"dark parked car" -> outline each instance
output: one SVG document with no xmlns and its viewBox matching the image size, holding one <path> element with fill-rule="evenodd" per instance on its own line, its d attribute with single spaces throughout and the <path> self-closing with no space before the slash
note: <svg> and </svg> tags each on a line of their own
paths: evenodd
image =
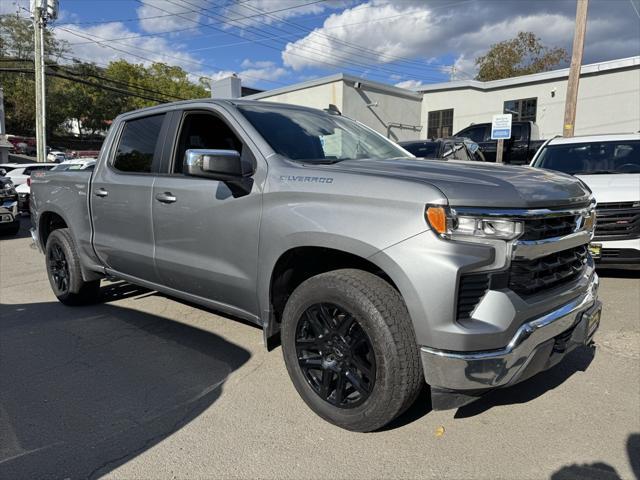
<svg viewBox="0 0 640 480">
<path fill-rule="evenodd" d="M 528 165 L 538 149 L 544 142 L 544 140 L 540 140 L 538 127 L 534 122 L 528 121 L 516 121 L 512 123 L 512 135 L 510 139 L 504 141 L 503 163 L 518 165 Z M 455 136 L 468 138 L 479 145 L 482 152 L 487 161 L 496 162 L 497 140 L 491 140 L 491 123 L 483 123 L 481 124 L 474 124 L 458 132 Z"/>
<path fill-rule="evenodd" d="M 18 233 L 20 227 L 20 223 L 17 214 L 17 205 L 14 201 L 13 204 L 9 205 L 5 204 L 2 206 L 0 206 L 0 235 L 10 234 L 14 235 Z"/>
<path fill-rule="evenodd" d="M 399 145 L 417 157 L 426 158 L 463 160 L 482 161 L 486 161 L 477 143 L 465 138 L 452 137 L 441 139 L 423 140 L 407 141 L 399 142 Z"/>
<path fill-rule="evenodd" d="M 18 197 L 15 187 L 13 183 L 9 177 L 0 177 L 0 206 L 4 205 L 5 203 L 9 202 L 9 203 L 17 201 Z"/>
</svg>

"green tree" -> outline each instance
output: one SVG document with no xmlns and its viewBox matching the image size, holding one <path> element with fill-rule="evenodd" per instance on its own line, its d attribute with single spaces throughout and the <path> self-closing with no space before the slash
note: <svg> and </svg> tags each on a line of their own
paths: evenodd
<svg viewBox="0 0 640 480">
<path fill-rule="evenodd" d="M 543 45 L 540 39 L 530 32 L 519 32 L 515 38 L 493 44 L 485 55 L 476 58 L 475 63 L 478 68 L 476 79 L 482 81 L 489 81 L 547 71 L 570 59 L 565 48 L 557 47 L 551 48 Z"/>
<path fill-rule="evenodd" d="M 0 68 L 7 69 L 14 71 L 0 71 L 0 84 L 3 88 L 5 100 L 6 128 L 11 133 L 31 135 L 35 134 L 35 85 L 33 72 L 18 70 L 33 70 L 33 26 L 30 20 L 14 15 L 0 16 Z M 57 40 L 50 31 L 45 31 L 45 61 L 48 65 L 53 62 L 67 51 L 66 44 Z M 48 131 L 52 131 L 65 119 L 60 119 L 60 113 L 54 102 L 53 108 L 47 108 Z M 56 90 L 55 82 L 48 81 L 47 86 L 48 95 Z"/>
<path fill-rule="evenodd" d="M 113 118 L 124 112 L 161 103 L 183 99 L 204 98 L 210 95 L 202 79 L 191 79 L 188 73 L 179 67 L 158 63 L 147 66 L 120 60 L 112 62 L 105 68 L 78 60 L 69 61 L 67 45 L 57 40 L 49 30 L 45 35 L 47 74 L 47 125 L 48 135 L 55 133 L 67 135 L 69 122 L 75 120 L 80 127 L 80 135 L 92 134 L 105 130 Z M 33 68 L 33 28 L 29 20 L 16 16 L 0 17 L 0 84 L 4 89 L 7 131 L 16 134 L 33 135 L 35 130 L 35 90 Z"/>
<path fill-rule="evenodd" d="M 0 58 L 5 59 L 24 60 L 33 59 L 34 51 L 33 26 L 31 20 L 15 15 L 0 16 Z M 68 51 L 67 43 L 57 40 L 50 30 L 45 30 L 44 36 L 45 48 L 45 61 L 55 61 L 62 55 Z"/>
</svg>

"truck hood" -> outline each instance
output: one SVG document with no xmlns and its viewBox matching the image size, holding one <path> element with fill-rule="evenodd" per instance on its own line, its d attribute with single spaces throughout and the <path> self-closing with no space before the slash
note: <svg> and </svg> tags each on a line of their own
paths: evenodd
<svg viewBox="0 0 640 480">
<path fill-rule="evenodd" d="M 595 198 L 598 203 L 640 201 L 640 174 L 601 174 L 597 175 L 577 175 L 593 192 Z"/>
<path fill-rule="evenodd" d="M 525 209 L 530 208 L 549 207 L 553 208 L 579 205 L 588 203 L 591 194 L 581 181 L 575 177 L 561 173 L 524 166 L 512 166 L 478 162 L 394 158 L 382 160 L 363 159 L 359 160 L 346 160 L 330 166 L 331 170 L 390 177 L 427 183 L 439 189 L 448 199 L 452 206 L 488 207 Z"/>
</svg>

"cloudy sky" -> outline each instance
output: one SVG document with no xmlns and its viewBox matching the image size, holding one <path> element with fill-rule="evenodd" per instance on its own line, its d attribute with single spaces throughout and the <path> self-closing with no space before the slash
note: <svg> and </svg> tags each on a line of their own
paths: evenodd
<svg viewBox="0 0 640 480">
<path fill-rule="evenodd" d="M 454 64 L 456 78 L 473 78 L 474 59 L 485 52 L 491 44 L 513 37 L 519 31 L 532 31 L 547 45 L 571 48 L 576 0 L 311 0 L 60 0 L 60 17 L 49 25 L 58 37 L 68 42 L 73 56 L 103 65 L 120 57 L 139 64 L 159 61 L 179 65 L 192 74 L 218 78 L 234 72 L 241 76 L 245 84 L 264 89 L 273 88 L 337 72 L 344 72 L 413 89 L 422 84 L 449 80 Z M 640 55 L 640 0 L 590 0 L 584 63 Z M 1 0 L 0 14 L 23 11 L 25 0 Z"/>
</svg>

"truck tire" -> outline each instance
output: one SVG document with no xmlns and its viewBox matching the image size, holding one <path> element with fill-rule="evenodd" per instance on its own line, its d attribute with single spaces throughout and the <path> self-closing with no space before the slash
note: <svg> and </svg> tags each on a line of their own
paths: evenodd
<svg viewBox="0 0 640 480">
<path fill-rule="evenodd" d="M 54 230 L 49 236 L 46 244 L 45 253 L 47 272 L 51 287 L 58 300 L 66 305 L 81 305 L 95 303 L 100 297 L 100 280 L 84 281 L 81 271 L 80 264 L 72 236 L 68 228 Z"/>
<path fill-rule="evenodd" d="M 298 393 L 314 412 L 331 423 L 351 431 L 368 432 L 383 427 L 407 409 L 416 399 L 424 383 L 414 332 L 406 307 L 399 293 L 384 280 L 368 272 L 351 269 L 343 269 L 320 274 L 307 280 L 295 289 L 284 309 L 281 330 L 283 354 L 288 372 Z"/>
</svg>

